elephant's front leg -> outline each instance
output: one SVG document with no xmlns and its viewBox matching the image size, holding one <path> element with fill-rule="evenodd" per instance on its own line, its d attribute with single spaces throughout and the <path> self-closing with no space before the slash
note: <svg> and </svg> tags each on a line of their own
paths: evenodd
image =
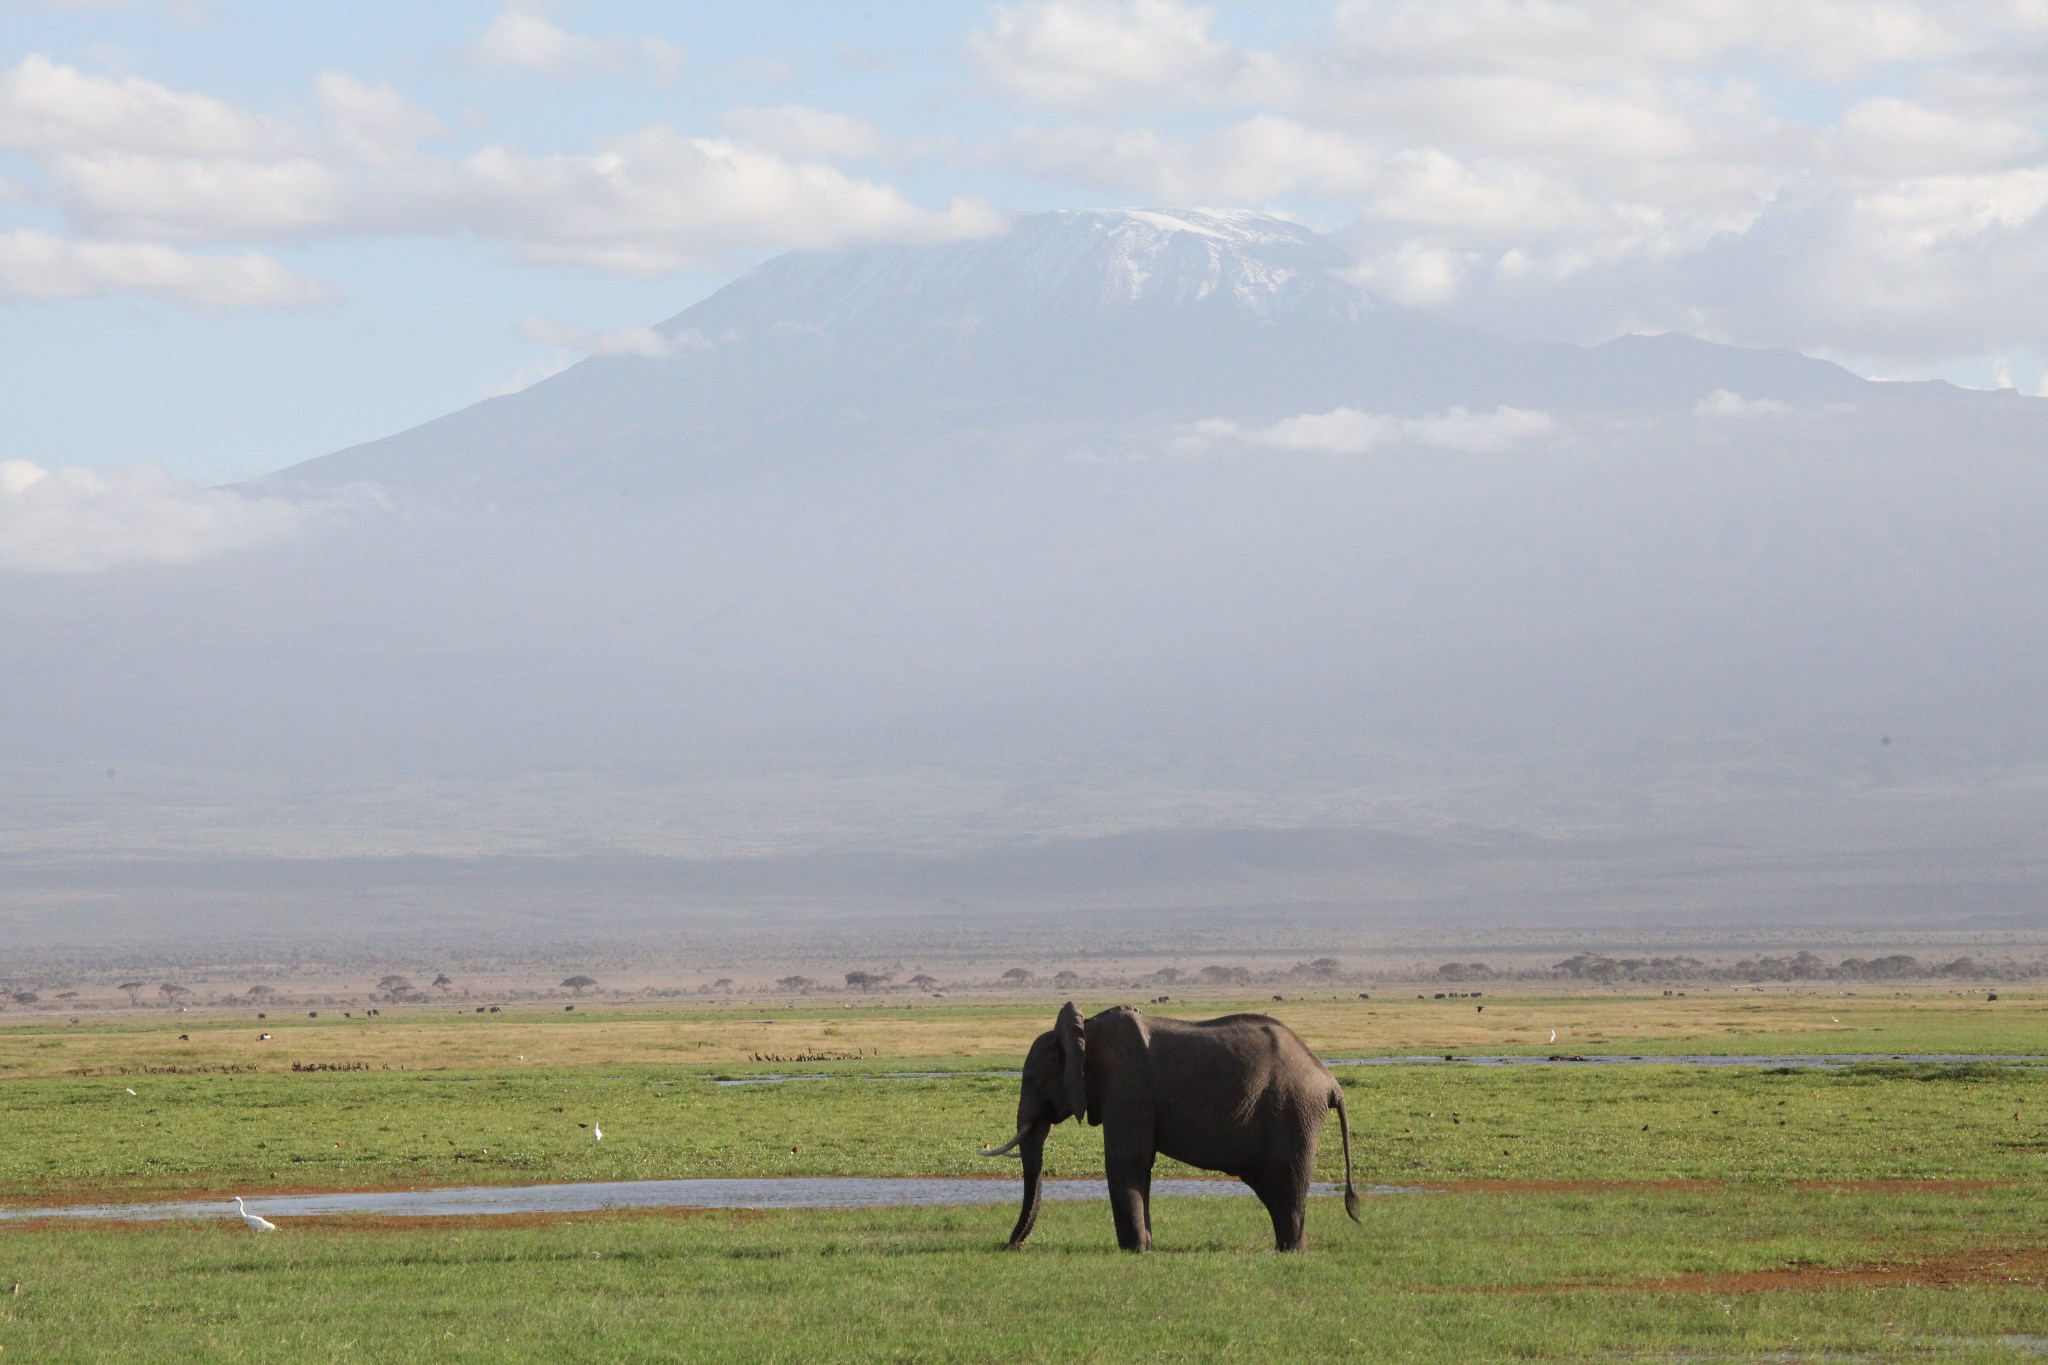
<svg viewBox="0 0 2048 1365">
<path fill-rule="evenodd" d="M 1112 1211 L 1120 1249 L 1147 1253 L 1152 1249 L 1149 1210 L 1150 1184 L 1154 1155 L 1150 1122 L 1113 1126 L 1105 1121 L 1105 1163 Z"/>
</svg>

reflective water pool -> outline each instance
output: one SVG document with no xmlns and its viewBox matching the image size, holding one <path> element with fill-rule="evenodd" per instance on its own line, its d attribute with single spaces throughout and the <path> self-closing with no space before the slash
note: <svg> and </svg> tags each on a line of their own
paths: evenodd
<svg viewBox="0 0 2048 1365">
<path fill-rule="evenodd" d="M 556 1213 L 655 1208 L 840 1209 L 1016 1203 L 1021 1194 L 1021 1181 L 1011 1178 L 873 1178 L 841 1177 L 655 1180 L 450 1189 L 260 1196 L 249 1201 L 250 1211 L 273 1219 L 349 1214 L 412 1216 Z M 39 1218 L 150 1220 L 181 1219 L 235 1219 L 239 1216 L 232 1198 L 0 1210 L 0 1220 Z M 1155 1179 L 1152 1194 L 1161 1197 L 1250 1197 L 1250 1189 L 1232 1180 Z M 1058 1201 L 1107 1199 L 1107 1187 L 1102 1180 L 1045 1180 L 1043 1198 Z M 1419 1193 L 1405 1186 L 1362 1187 L 1361 1195 Z M 1319 1196 L 1341 1193 L 1341 1186 L 1320 1183 L 1312 1188 Z"/>
</svg>

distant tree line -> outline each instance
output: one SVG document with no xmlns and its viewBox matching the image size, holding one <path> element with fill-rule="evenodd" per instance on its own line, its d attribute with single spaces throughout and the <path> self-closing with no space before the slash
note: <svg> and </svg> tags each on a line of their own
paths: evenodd
<svg viewBox="0 0 2048 1365">
<path fill-rule="evenodd" d="M 1600 982 L 1648 982 L 1690 980 L 1741 982 L 1863 981 L 2029 979 L 2044 975 L 2043 963 L 1983 962 L 1965 955 L 1943 963 L 1924 962 L 1910 954 L 1892 954 L 1871 959 L 1848 957 L 1831 964 L 1809 950 L 1789 956 L 1749 956 L 1733 963 L 1707 963 L 1690 956 L 1619 958 L 1585 951 L 1554 965 L 1551 976 Z M 1488 979 L 1496 974 L 1446 976 L 1448 969 L 1484 969 L 1484 964 L 1445 964 L 1438 974 L 1448 980 Z"/>
</svg>

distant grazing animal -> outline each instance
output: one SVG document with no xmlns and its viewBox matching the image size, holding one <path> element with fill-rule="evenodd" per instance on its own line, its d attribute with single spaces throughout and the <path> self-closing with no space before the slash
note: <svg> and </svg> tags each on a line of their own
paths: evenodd
<svg viewBox="0 0 2048 1365">
<path fill-rule="evenodd" d="M 1071 1116 L 1102 1127 L 1111 1206 L 1119 1247 L 1135 1252 L 1151 1250 L 1150 1183 L 1156 1155 L 1235 1176 L 1250 1186 L 1270 1214 L 1277 1250 L 1290 1251 L 1305 1247 L 1304 1218 L 1319 1137 L 1328 1109 L 1337 1110 L 1345 1152 L 1345 1211 L 1357 1221 L 1358 1196 L 1352 1184 L 1347 1113 L 1342 1088 L 1308 1046 L 1280 1021 L 1261 1014 L 1241 1014 L 1200 1022 L 1153 1016 L 1118 1006 L 1084 1021 L 1071 1001 L 1060 1010 L 1055 1027 L 1033 1041 L 1022 1071 L 1015 1137 L 985 1156 L 1020 1154 L 1024 1168 L 1023 1204 L 1008 1244 L 1020 1248 L 1033 1229 L 1039 1206 L 1044 1143 L 1053 1125 Z"/>
<path fill-rule="evenodd" d="M 277 1230 L 276 1225 L 258 1215 L 250 1213 L 246 1208 L 242 1197 L 237 1196 L 234 1200 L 247 1227 L 252 1231 L 265 1232 L 273 1232 Z"/>
</svg>

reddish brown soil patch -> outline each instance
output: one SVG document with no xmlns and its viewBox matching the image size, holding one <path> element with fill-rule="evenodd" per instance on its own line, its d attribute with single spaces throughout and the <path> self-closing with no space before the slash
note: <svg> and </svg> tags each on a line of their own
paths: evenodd
<svg viewBox="0 0 2048 1365">
<path fill-rule="evenodd" d="M 1779 1269 L 1720 1274 L 1698 1274 L 1603 1287 L 1638 1292 L 1683 1292 L 1741 1294 L 1786 1291 L 1802 1292 L 1845 1287 L 1918 1287 L 1941 1288 L 1971 1285 L 2048 1287 L 2048 1247 L 1977 1247 L 1910 1262 L 1887 1262 L 1839 1267 L 1790 1266 Z"/>
<path fill-rule="evenodd" d="M 2048 1246 L 1982 1246 L 1915 1260 L 1898 1259 L 1831 1267 L 1806 1264 L 1743 1272 L 1695 1273 L 1648 1280 L 1500 1286 L 1464 1291 L 1491 1294 L 1523 1294 L 1583 1292 L 1680 1293 L 1739 1295 L 1779 1292 L 1813 1292 L 1843 1288 L 2013 1286 L 2048 1288 Z"/>
</svg>

